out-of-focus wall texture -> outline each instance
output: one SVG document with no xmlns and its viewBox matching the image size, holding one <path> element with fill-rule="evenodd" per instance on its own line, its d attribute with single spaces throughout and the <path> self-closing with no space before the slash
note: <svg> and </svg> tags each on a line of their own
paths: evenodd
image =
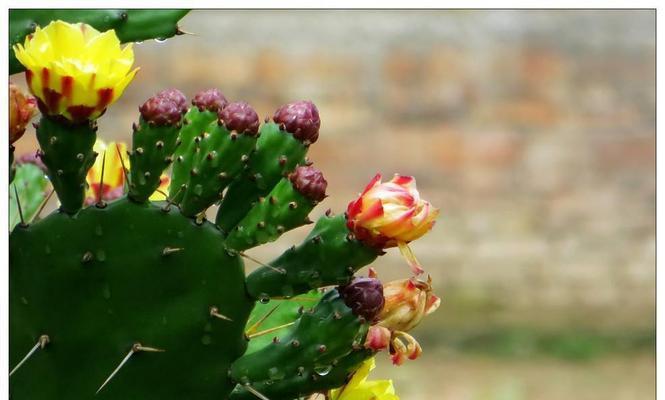
<svg viewBox="0 0 665 400">
<path fill-rule="evenodd" d="M 395 370 L 383 361 L 375 376 L 393 375 L 403 399 L 645 399 L 654 397 L 655 219 L 655 11 L 220 11 L 194 11 L 182 21 L 183 29 L 196 33 L 160 43 L 146 42 L 135 46 L 140 73 L 122 98 L 100 122 L 101 137 L 126 140 L 139 103 L 163 87 L 177 86 L 190 96 L 202 88 L 219 87 L 229 99 L 250 101 L 262 116 L 270 115 L 280 104 L 297 99 L 311 99 L 318 105 L 322 120 L 321 137 L 309 154 L 329 180 L 329 197 L 320 207 L 342 212 L 348 202 L 376 172 L 416 175 L 421 194 L 441 209 L 441 218 L 432 233 L 412 245 L 434 280 L 436 291 L 444 298 L 441 309 L 414 332 L 426 349 L 422 359 Z M 396 251 L 391 251 L 374 265 L 385 280 L 406 276 L 409 270 Z M 305 235 L 306 228 L 252 253 L 266 261 Z M 25 149 L 35 145 L 25 139 L 18 144 Z"/>
</svg>

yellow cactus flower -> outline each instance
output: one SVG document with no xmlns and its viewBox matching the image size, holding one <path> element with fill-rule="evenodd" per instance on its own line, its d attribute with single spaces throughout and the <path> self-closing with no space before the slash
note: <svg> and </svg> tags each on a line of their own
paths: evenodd
<svg viewBox="0 0 665 400">
<path fill-rule="evenodd" d="M 122 142 L 113 142 L 105 143 L 102 139 L 97 139 L 93 148 L 98 155 L 93 166 L 89 169 L 86 177 L 87 187 L 85 205 L 92 205 L 100 201 L 110 201 L 121 197 L 124 193 L 124 186 L 126 177 L 122 167 L 130 169 L 130 162 L 127 153 L 127 145 Z M 150 200 L 155 201 L 166 200 L 165 193 L 168 193 L 168 188 L 170 183 L 170 179 L 168 175 L 162 175 L 160 179 L 160 185 L 157 191 L 150 196 Z M 103 171 L 103 182 L 102 179 L 102 166 L 104 166 Z"/>
<path fill-rule="evenodd" d="M 373 357 L 364 362 L 361 366 L 355 373 L 349 383 L 338 389 L 331 390 L 328 397 L 332 400 L 399 400 L 399 398 L 395 393 L 392 380 L 387 380 L 367 381 L 368 373 L 375 368 L 375 361 Z"/>
<path fill-rule="evenodd" d="M 59 20 L 52 22 L 42 29 L 37 27 L 34 33 L 27 36 L 23 44 L 18 44 L 13 47 L 16 57 L 26 68 L 26 79 L 31 92 L 37 97 L 42 114 L 61 115 L 72 121 L 77 122 L 98 118 L 110 104 L 114 103 L 121 95 L 138 70 L 131 70 L 134 60 L 134 55 L 131 43 L 122 49 L 114 29 L 101 33 L 89 25 L 81 23 L 71 24 Z"/>
</svg>

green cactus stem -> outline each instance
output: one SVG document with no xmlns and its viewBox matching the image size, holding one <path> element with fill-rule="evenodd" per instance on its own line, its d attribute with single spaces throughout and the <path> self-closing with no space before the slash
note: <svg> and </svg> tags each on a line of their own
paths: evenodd
<svg viewBox="0 0 665 400">
<path fill-rule="evenodd" d="M 257 382 L 252 385 L 256 390 L 263 394 L 268 396 L 271 400 L 288 399 L 296 399 L 316 393 L 325 393 L 332 389 L 340 388 L 349 381 L 355 372 L 365 360 L 375 355 L 375 351 L 368 349 L 358 349 L 353 351 L 347 355 L 339 358 L 335 364 L 326 375 L 317 374 L 312 371 L 305 371 L 301 374 L 285 377 L 284 379 L 270 382 Z M 256 400 L 255 396 L 241 385 L 237 385 L 229 397 L 229 400 Z"/>
<path fill-rule="evenodd" d="M 193 216 L 205 210 L 220 199 L 223 190 L 241 171 L 255 145 L 259 122 L 257 113 L 246 103 L 230 103 L 219 114 L 219 120 L 209 124 L 205 131 L 195 138 L 195 147 L 191 162 L 191 168 L 188 181 L 185 185 L 185 192 L 180 204 L 183 214 L 187 216 Z"/>
<path fill-rule="evenodd" d="M 305 240 L 299 245 L 289 249 L 276 259 L 252 272 L 247 278 L 247 290 L 254 298 L 277 297 L 288 297 L 303 293 L 315 288 L 330 285 L 348 283 L 356 271 L 375 260 L 379 254 L 377 250 L 366 246 L 352 236 L 346 225 L 345 215 L 331 216 L 326 215 L 321 217 Z"/>
<path fill-rule="evenodd" d="M 212 223 L 204 222 L 199 225 L 183 216 L 174 208 L 169 209 L 157 204 L 141 204 L 121 198 L 103 208 L 89 207 L 72 216 L 64 213 L 54 213 L 30 226 L 17 226 L 10 236 L 9 300 L 11 313 L 9 362 L 13 369 L 43 335 L 49 336 L 50 343 L 36 351 L 10 378 L 11 398 L 38 400 L 69 399 L 225 399 L 236 384 L 226 378 L 231 362 L 243 354 L 247 345 L 244 333 L 247 319 L 254 302 L 245 294 L 243 265 L 240 258 L 228 254 L 221 245 L 222 235 Z M 135 352 L 96 396 L 97 391 L 136 343 L 164 352 L 139 351 Z"/>
<path fill-rule="evenodd" d="M 57 194 L 61 204 L 60 209 L 66 213 L 73 214 L 80 210 L 84 201 L 86 184 L 85 180 L 88 169 L 92 166 L 97 155 L 93 150 L 97 129 L 95 121 L 87 121 L 80 123 L 72 123 L 60 117 L 42 116 L 39 123 L 36 127 L 37 138 L 41 149 L 41 158 L 47 169 L 49 178 Z"/>
<path fill-rule="evenodd" d="M 193 161 L 195 154 L 196 144 L 196 138 L 206 131 L 208 125 L 218 120 L 218 113 L 229 103 L 223 95 L 218 89 L 207 89 L 196 94 L 192 102 L 193 106 L 188 111 L 183 118 L 183 125 L 179 133 L 179 139 L 181 143 L 176 149 L 174 156 L 174 162 L 171 177 L 171 183 L 169 194 L 171 201 L 179 205 L 185 193 L 181 186 L 188 182 L 193 165 Z"/>
<path fill-rule="evenodd" d="M 247 169 L 239 178 L 230 185 L 220 205 L 216 218 L 216 224 L 226 232 L 230 232 L 250 210 L 253 204 L 261 197 L 266 196 L 282 177 L 293 171 L 297 165 L 306 163 L 305 158 L 309 145 L 313 143 L 318 139 L 320 120 L 316 106 L 310 101 L 300 101 L 282 106 L 275 112 L 273 124 L 267 121 L 262 127 L 255 151 L 250 158 Z"/>
<path fill-rule="evenodd" d="M 173 162 L 173 154 L 178 143 L 178 132 L 181 126 L 181 117 L 185 110 L 186 99 L 179 91 L 173 89 L 163 91 L 147 100 L 140 108 L 141 117 L 138 126 L 134 124 L 133 133 L 133 146 L 130 158 L 131 168 L 129 189 L 129 197 L 136 202 L 145 202 L 155 191 L 159 186 L 162 172 Z"/>
<path fill-rule="evenodd" d="M 281 180 L 273 189 L 266 198 L 260 198 L 258 202 L 240 222 L 229 235 L 225 243 L 228 248 L 240 251 L 275 240 L 285 232 L 305 224 L 309 222 L 308 215 L 311 211 L 325 196 L 325 191 L 327 184 L 320 171 L 312 167 L 298 167 L 289 177 Z"/>
<path fill-rule="evenodd" d="M 58 20 L 73 23 L 81 22 L 89 24 L 99 31 L 114 29 L 120 41 L 124 43 L 141 41 L 149 39 L 165 39 L 182 33 L 177 24 L 190 10 L 129 9 L 119 10 L 89 9 L 12 9 L 9 13 L 9 73 L 13 74 L 26 70 L 15 57 L 12 47 L 17 43 L 23 42 L 26 36 L 34 32 L 37 26 L 47 26 L 51 21 Z"/>
<path fill-rule="evenodd" d="M 317 305 L 310 312 L 304 312 L 298 321 L 288 331 L 276 336 L 272 343 L 260 350 L 242 357 L 234 362 L 230 370 L 230 377 L 241 386 L 237 391 L 246 391 L 245 385 L 250 385 L 271 399 L 291 399 L 317 391 L 312 385 L 319 377 L 327 375 L 338 361 L 363 344 L 369 325 L 364 318 L 356 316 L 345 303 L 337 290 L 333 289 L 326 293 Z M 284 380 L 289 381 L 285 386 L 279 383 Z"/>
</svg>

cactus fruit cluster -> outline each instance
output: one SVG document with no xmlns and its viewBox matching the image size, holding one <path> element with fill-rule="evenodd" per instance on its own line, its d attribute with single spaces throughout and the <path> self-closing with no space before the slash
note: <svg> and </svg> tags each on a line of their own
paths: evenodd
<svg viewBox="0 0 665 400">
<path fill-rule="evenodd" d="M 368 397 L 344 396 L 367 382 L 352 377 L 380 350 L 390 350 L 396 363 L 419 356 L 420 346 L 406 332 L 439 305 L 429 283 L 414 275 L 403 283 L 381 283 L 372 269 L 366 278 L 356 273 L 394 245 L 412 256 L 407 244 L 430 229 L 437 211 L 418 196 L 414 181 L 399 176 L 382 184 L 378 178 L 342 213 L 321 215 L 304 241 L 271 261 L 259 262 L 244 251 L 274 241 L 284 233 L 312 222 L 307 215 L 326 197 L 327 180 L 306 156 L 309 147 L 318 140 L 321 122 L 316 105 L 306 100 L 284 105 L 262 123 L 253 107 L 244 102 L 229 102 L 218 89 L 202 90 L 189 101 L 183 93 L 171 88 L 148 98 L 140 107 L 132 132 L 132 145 L 124 155 L 119 145 L 100 146 L 94 118 L 82 119 L 69 112 L 55 116 L 40 91 L 32 87 L 42 114 L 35 126 L 40 149 L 19 166 L 11 189 L 19 220 L 10 235 L 10 391 L 13 399 L 244 399 L 297 400 L 320 392 L 336 399 L 397 399 L 392 390 Z M 57 195 L 60 207 L 47 216 L 39 215 L 49 184 Z M 262 264 L 246 277 L 244 259 Z M 206 218 L 207 209 L 219 206 L 214 222 Z M 108 28 L 130 31 L 102 18 Z M 130 25 L 133 13 L 128 11 L 124 23 Z M 162 190 L 164 182 L 171 182 L 168 191 Z"/>
</svg>

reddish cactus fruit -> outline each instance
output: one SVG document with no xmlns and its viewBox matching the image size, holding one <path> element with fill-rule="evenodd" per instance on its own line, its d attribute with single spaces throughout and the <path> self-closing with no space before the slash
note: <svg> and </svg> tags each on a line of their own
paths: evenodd
<svg viewBox="0 0 665 400">
<path fill-rule="evenodd" d="M 188 106 L 187 104 L 187 100 L 184 94 L 177 89 L 173 88 L 171 89 L 166 89 L 158 93 L 157 93 L 156 97 L 160 97 L 165 98 L 173 102 L 178 108 L 180 112 L 184 114 L 187 110 Z"/>
<path fill-rule="evenodd" d="M 224 95 L 217 89 L 213 88 L 210 89 L 202 90 L 195 95 L 193 101 L 192 99 L 192 104 L 197 107 L 200 111 L 209 110 L 207 111 L 218 112 L 225 108 L 228 104 L 228 102 Z"/>
<path fill-rule="evenodd" d="M 383 286 L 379 280 L 374 278 L 356 277 L 348 284 L 337 288 L 346 305 L 352 310 L 355 315 L 360 316 L 371 322 L 375 320 L 383 308 L 384 304 Z"/>
<path fill-rule="evenodd" d="M 176 89 L 172 89 L 163 91 L 150 98 L 142 105 L 138 108 L 144 120 L 151 124 L 162 126 L 165 125 L 176 125 L 181 119 L 183 110 L 182 101 L 184 95 Z"/>
<path fill-rule="evenodd" d="M 230 103 L 218 113 L 219 118 L 229 131 L 235 131 L 239 133 L 247 133 L 251 135 L 255 135 L 258 133 L 259 123 L 259 117 L 255 110 L 246 102 L 233 102 L 235 103 Z"/>
<path fill-rule="evenodd" d="M 289 178 L 296 190 L 311 200 L 319 202 L 323 200 L 326 196 L 327 182 L 320 170 L 310 166 L 298 166 L 293 173 L 289 174 Z"/>
<path fill-rule="evenodd" d="M 273 121 L 283 127 L 286 131 L 291 133 L 298 139 L 304 143 L 310 144 L 316 142 L 319 136 L 320 120 L 318 109 L 311 101 L 298 101 L 284 105 L 277 110 L 273 117 Z"/>
<path fill-rule="evenodd" d="M 25 131 L 27 125 L 36 112 L 36 99 L 26 95 L 21 91 L 19 87 L 12 83 L 9 83 L 9 128 L 10 144 L 12 144 L 22 137 Z"/>
</svg>

